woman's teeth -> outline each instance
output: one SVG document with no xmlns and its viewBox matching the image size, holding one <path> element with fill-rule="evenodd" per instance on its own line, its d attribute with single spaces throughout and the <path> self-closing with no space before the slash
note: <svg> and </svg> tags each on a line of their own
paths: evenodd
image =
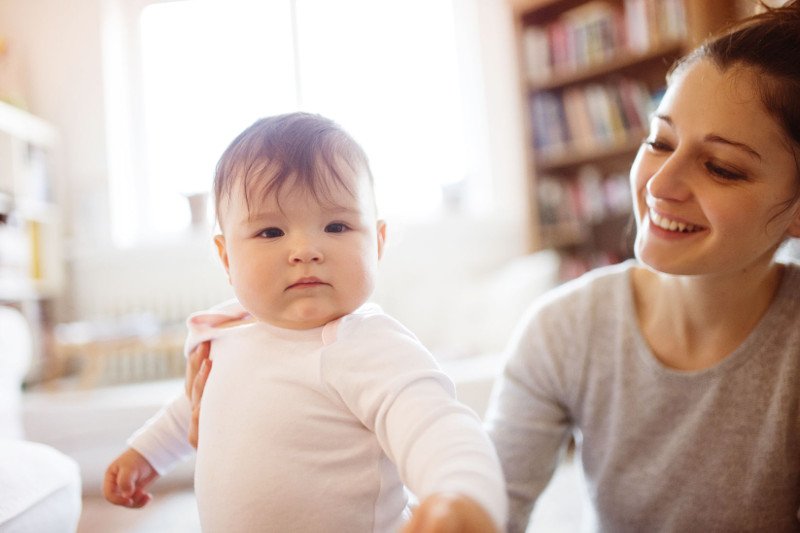
<svg viewBox="0 0 800 533">
<path fill-rule="evenodd" d="M 690 224 L 686 224 L 665 218 L 650 210 L 649 213 L 651 219 L 655 225 L 665 230 L 672 231 L 677 231 L 685 233 L 693 232 L 699 230 L 697 226 Z"/>
</svg>

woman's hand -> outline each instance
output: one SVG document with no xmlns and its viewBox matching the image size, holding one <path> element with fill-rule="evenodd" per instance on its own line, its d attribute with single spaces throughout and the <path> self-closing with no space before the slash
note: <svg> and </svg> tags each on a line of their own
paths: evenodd
<svg viewBox="0 0 800 533">
<path fill-rule="evenodd" d="M 410 520 L 403 529 L 401 533 L 496 533 L 497 529 L 488 513 L 475 500 L 459 494 L 448 494 L 440 493 L 426 497 L 413 512 Z"/>
<path fill-rule="evenodd" d="M 192 409 L 192 415 L 189 430 L 189 441 L 196 449 L 198 445 L 199 420 L 201 401 L 205 385 L 211 369 L 212 363 L 209 357 L 210 347 L 210 342 L 206 341 L 198 345 L 189 355 L 186 368 L 185 391 L 191 403 Z"/>
</svg>

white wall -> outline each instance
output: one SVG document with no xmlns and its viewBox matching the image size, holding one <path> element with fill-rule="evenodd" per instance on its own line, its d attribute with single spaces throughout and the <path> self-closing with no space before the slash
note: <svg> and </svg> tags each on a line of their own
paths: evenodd
<svg viewBox="0 0 800 533">
<path fill-rule="evenodd" d="M 74 297 L 65 318 L 80 318 L 87 301 L 114 297 L 114 287 L 137 287 L 144 292 L 153 290 L 157 280 L 203 279 L 218 272 L 213 264 L 193 259 L 207 251 L 196 239 L 121 253 L 110 247 L 108 236 L 108 175 L 106 113 L 104 103 L 103 56 L 101 48 L 104 12 L 115 0 L 0 0 L 0 35 L 6 36 L 26 67 L 29 109 L 56 125 L 62 136 L 55 169 L 66 217 L 67 247 L 75 282 L 71 288 Z M 525 203 L 523 137 L 511 14 L 505 0 L 456 0 L 462 22 L 480 29 L 480 43 L 462 41 L 476 61 L 464 65 L 469 103 L 484 109 L 472 118 L 478 126 L 476 144 L 485 143 L 491 148 L 482 166 L 493 185 L 478 194 L 493 195 L 495 210 L 478 217 L 447 216 L 441 221 L 418 227 L 395 228 L 378 297 L 416 323 L 432 325 L 441 317 L 441 302 L 457 304 L 466 284 L 525 252 Z M 103 283 L 92 283 L 92 273 L 99 263 L 107 266 Z M 131 270 L 112 266 L 127 264 L 130 257 L 136 257 L 136 276 L 131 278 Z M 169 252 L 176 247 L 186 247 L 187 253 Z M 425 289 L 409 291 L 411 284 Z"/>
</svg>

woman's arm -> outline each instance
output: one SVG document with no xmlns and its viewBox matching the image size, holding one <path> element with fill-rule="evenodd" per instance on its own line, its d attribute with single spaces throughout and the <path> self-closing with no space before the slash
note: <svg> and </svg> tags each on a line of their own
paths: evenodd
<svg viewBox="0 0 800 533">
<path fill-rule="evenodd" d="M 186 370 L 185 389 L 186 395 L 191 403 L 191 417 L 188 435 L 189 443 L 197 449 L 198 441 L 200 406 L 202 396 L 207 379 L 211 370 L 212 362 L 209 357 L 210 349 L 210 341 L 206 341 L 199 344 L 188 356 Z"/>
</svg>

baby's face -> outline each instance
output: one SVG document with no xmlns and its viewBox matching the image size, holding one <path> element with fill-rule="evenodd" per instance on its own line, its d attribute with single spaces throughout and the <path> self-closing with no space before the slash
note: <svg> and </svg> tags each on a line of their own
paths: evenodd
<svg viewBox="0 0 800 533">
<path fill-rule="evenodd" d="M 355 310 L 367 300 L 373 291 L 377 268 L 385 236 L 385 224 L 377 220 L 369 183 L 365 176 L 353 176 L 351 186 L 354 194 L 340 188 L 333 188 L 328 201 L 317 201 L 309 191 L 288 188 L 276 199 L 274 195 L 264 200 L 252 194 L 249 211 L 239 187 L 235 187 L 231 197 L 221 205 L 220 222 L 224 232 L 214 240 L 239 302 L 257 319 L 279 327 L 291 329 L 309 329 L 321 326 Z"/>
</svg>

